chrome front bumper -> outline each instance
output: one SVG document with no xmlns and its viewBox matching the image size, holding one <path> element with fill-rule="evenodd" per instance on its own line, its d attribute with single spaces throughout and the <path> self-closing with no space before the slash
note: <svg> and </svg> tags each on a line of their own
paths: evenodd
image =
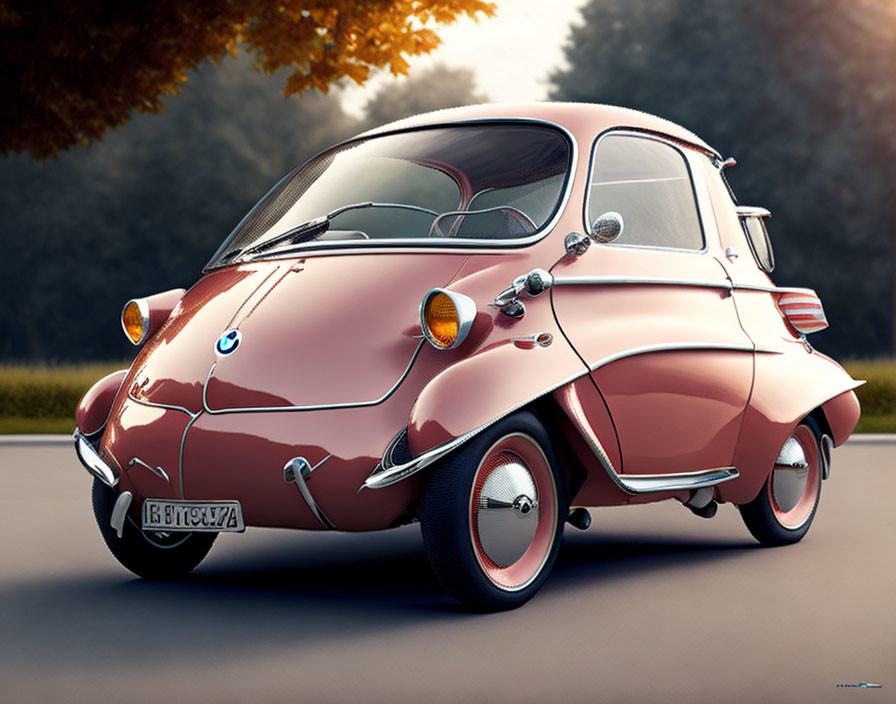
<svg viewBox="0 0 896 704">
<path fill-rule="evenodd" d="M 76 453 L 80 461 L 90 474 L 99 479 L 109 486 L 113 488 L 117 486 L 119 479 L 117 473 L 102 459 L 97 451 L 87 438 L 80 430 L 76 428 L 73 434 Z"/>
</svg>

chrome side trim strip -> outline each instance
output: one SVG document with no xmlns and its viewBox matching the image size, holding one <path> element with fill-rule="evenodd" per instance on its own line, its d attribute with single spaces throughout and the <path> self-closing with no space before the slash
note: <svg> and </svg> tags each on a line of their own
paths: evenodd
<svg viewBox="0 0 896 704">
<path fill-rule="evenodd" d="M 675 286 L 687 287 L 708 288 L 730 291 L 753 291 L 784 294 L 788 293 L 809 295 L 816 299 L 817 295 L 812 289 L 795 287 L 783 287 L 736 283 L 725 280 L 678 279 L 672 278 L 631 276 L 627 277 L 605 276 L 587 276 L 569 277 L 559 276 L 554 278 L 553 285 L 638 285 Z"/>
<path fill-rule="evenodd" d="M 618 475 L 619 480 L 627 487 L 629 493 L 642 493 L 689 490 L 713 486 L 739 477 L 739 471 L 734 467 L 722 467 L 694 472 L 659 475 Z"/>
<path fill-rule="evenodd" d="M 116 532 L 118 539 L 122 538 L 124 525 L 129 507 L 133 498 L 131 491 L 123 491 L 117 498 L 111 515 L 110 524 Z"/>
<path fill-rule="evenodd" d="M 329 455 L 311 468 L 307 461 L 301 457 L 297 457 L 289 460 L 283 468 L 284 476 L 292 474 L 292 480 L 298 488 L 300 493 L 314 515 L 325 529 L 335 529 L 334 525 L 323 512 L 316 503 L 306 483 L 305 473 L 309 474 L 329 459 L 333 455 Z"/>
<path fill-rule="evenodd" d="M 400 377 L 395 383 L 385 394 L 378 398 L 370 401 L 302 406 L 239 407 L 234 408 L 212 409 L 209 405 L 207 399 L 207 385 L 215 370 L 216 364 L 211 367 L 203 387 L 202 398 L 204 410 L 211 414 L 242 413 L 267 412 L 298 411 L 327 410 L 366 407 L 377 405 L 385 401 L 395 392 L 408 376 L 412 367 L 426 341 L 421 339 L 406 368 Z"/>
<path fill-rule="evenodd" d="M 620 478 L 610 459 L 593 429 L 588 422 L 576 390 L 574 386 L 571 384 L 558 390 L 562 393 L 562 399 L 568 407 L 568 412 L 572 413 L 576 422 L 584 433 L 585 438 L 598 461 L 614 483 L 626 493 L 633 493 Z"/>
<path fill-rule="evenodd" d="M 625 475 L 617 472 L 597 436 L 587 420 L 574 386 L 563 387 L 563 398 L 584 434 L 588 444 L 601 466 L 616 485 L 627 494 L 633 494 L 703 488 L 736 478 L 739 472 L 732 467 L 686 473 L 653 475 Z"/>
<path fill-rule="evenodd" d="M 584 369 L 582 372 L 571 376 L 539 394 L 510 409 L 486 423 L 444 444 L 431 449 L 406 463 L 382 470 L 382 465 L 377 466 L 359 489 L 368 488 L 382 488 L 402 480 L 412 475 L 452 452 L 470 439 L 496 422 L 518 410 L 537 398 L 552 392 L 586 375 L 589 371 Z M 657 352 L 689 350 L 728 351 L 754 353 L 783 354 L 783 350 L 755 349 L 750 345 L 731 345 L 719 343 L 693 342 L 695 343 L 676 343 L 652 345 L 634 348 L 610 355 L 590 365 L 590 371 L 627 357 Z M 606 461 L 605 469 L 611 473 L 611 477 L 619 477 L 604 453 Z M 628 493 L 640 493 L 639 489 Z M 652 489 L 652 491 L 662 491 L 665 489 Z"/>
<path fill-rule="evenodd" d="M 554 278 L 553 285 L 643 285 L 676 286 L 710 288 L 730 291 L 734 286 L 727 280 L 714 281 L 693 279 L 659 278 L 653 277 L 631 276 L 626 277 L 618 276 L 588 276 L 568 277 L 560 276 Z"/>
<path fill-rule="evenodd" d="M 433 448 L 410 461 L 400 465 L 396 465 L 389 469 L 371 474 L 362 485 L 361 488 L 377 489 L 392 485 L 414 474 L 449 454 L 496 421 L 508 414 L 504 414 L 490 422 L 437 447 Z"/>
<path fill-rule="evenodd" d="M 682 343 L 664 343 L 633 348 L 610 355 L 599 360 L 590 366 L 592 372 L 613 362 L 630 357 L 659 352 L 674 351 L 696 351 L 701 350 L 712 351 L 758 352 L 765 353 L 782 354 L 783 352 L 776 350 L 759 350 L 750 345 L 738 345 L 722 343 L 700 342 L 686 342 Z"/>
<path fill-rule="evenodd" d="M 102 481 L 111 488 L 117 486 L 119 479 L 115 472 L 100 456 L 96 450 L 79 430 L 75 429 L 73 433 L 73 438 L 77 455 L 79 460 L 89 473 Z"/>
</svg>

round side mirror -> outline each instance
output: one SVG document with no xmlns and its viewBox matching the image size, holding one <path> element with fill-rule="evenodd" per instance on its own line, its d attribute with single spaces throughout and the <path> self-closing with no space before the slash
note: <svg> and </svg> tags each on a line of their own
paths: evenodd
<svg viewBox="0 0 896 704">
<path fill-rule="evenodd" d="M 610 243 L 616 240 L 622 234 L 624 227 L 624 222 L 622 216 L 616 212 L 611 211 L 601 215 L 593 224 L 591 228 L 590 237 L 595 241 L 601 243 Z"/>
</svg>

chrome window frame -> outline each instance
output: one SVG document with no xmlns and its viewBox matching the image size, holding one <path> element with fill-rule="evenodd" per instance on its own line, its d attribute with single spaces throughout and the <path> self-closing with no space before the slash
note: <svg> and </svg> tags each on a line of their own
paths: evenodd
<svg viewBox="0 0 896 704">
<path fill-rule="evenodd" d="M 768 275 L 772 274 L 776 267 L 776 260 L 774 250 L 765 220 L 771 216 L 770 210 L 760 207 L 738 206 L 736 210 L 740 226 L 748 243 L 749 248 L 757 267 Z M 751 218 L 758 221 L 762 230 L 769 256 L 771 268 L 767 268 L 762 262 L 748 227 L 748 222 Z"/>
<path fill-rule="evenodd" d="M 323 242 L 313 241 L 292 248 L 281 256 L 265 257 L 251 261 L 267 261 L 279 258 L 292 258 L 318 252 L 335 252 L 348 248 L 369 253 L 384 248 L 398 248 L 409 251 L 415 251 L 421 247 L 435 248 L 439 251 L 471 250 L 478 252 L 485 250 L 500 251 L 525 247 L 536 243 L 548 236 L 554 229 L 566 210 L 575 181 L 578 162 L 578 144 L 573 134 L 565 127 L 553 121 L 537 118 L 511 117 L 493 117 L 432 123 L 372 134 L 363 134 L 336 144 L 312 156 L 279 180 L 246 214 L 221 244 L 201 270 L 205 274 L 245 262 L 225 262 L 214 266 L 210 265 L 221 253 L 230 234 L 239 230 L 262 202 L 287 179 L 299 172 L 314 160 L 328 153 L 342 149 L 354 144 L 382 137 L 434 129 L 494 124 L 543 126 L 555 130 L 566 139 L 569 146 L 569 160 L 560 198 L 551 216 L 538 231 L 526 237 L 509 240 L 423 237 L 417 238 L 387 238 L 365 241 L 363 245 L 354 240 Z"/>
<path fill-rule="evenodd" d="M 601 142 L 608 137 L 615 136 L 651 140 L 665 145 L 678 152 L 684 163 L 689 179 L 703 246 L 699 249 L 613 242 L 609 243 L 594 242 L 595 246 L 658 251 L 683 254 L 706 254 L 709 250 L 706 226 L 698 192 L 696 188 L 694 171 L 688 155 L 676 141 L 651 132 L 644 132 L 620 126 L 609 128 L 598 134 L 592 142 L 586 179 L 582 214 L 585 232 L 590 232 L 591 224 L 589 220 L 590 199 L 596 152 Z"/>
</svg>

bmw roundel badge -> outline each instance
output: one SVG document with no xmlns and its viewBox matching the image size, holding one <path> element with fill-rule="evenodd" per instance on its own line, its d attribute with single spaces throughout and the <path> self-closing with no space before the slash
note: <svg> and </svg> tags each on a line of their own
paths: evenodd
<svg viewBox="0 0 896 704">
<path fill-rule="evenodd" d="M 216 354 L 223 356 L 229 355 L 235 351 L 239 345 L 241 340 L 241 334 L 239 330 L 234 329 L 225 331 L 218 339 L 215 345 L 215 350 Z"/>
</svg>

